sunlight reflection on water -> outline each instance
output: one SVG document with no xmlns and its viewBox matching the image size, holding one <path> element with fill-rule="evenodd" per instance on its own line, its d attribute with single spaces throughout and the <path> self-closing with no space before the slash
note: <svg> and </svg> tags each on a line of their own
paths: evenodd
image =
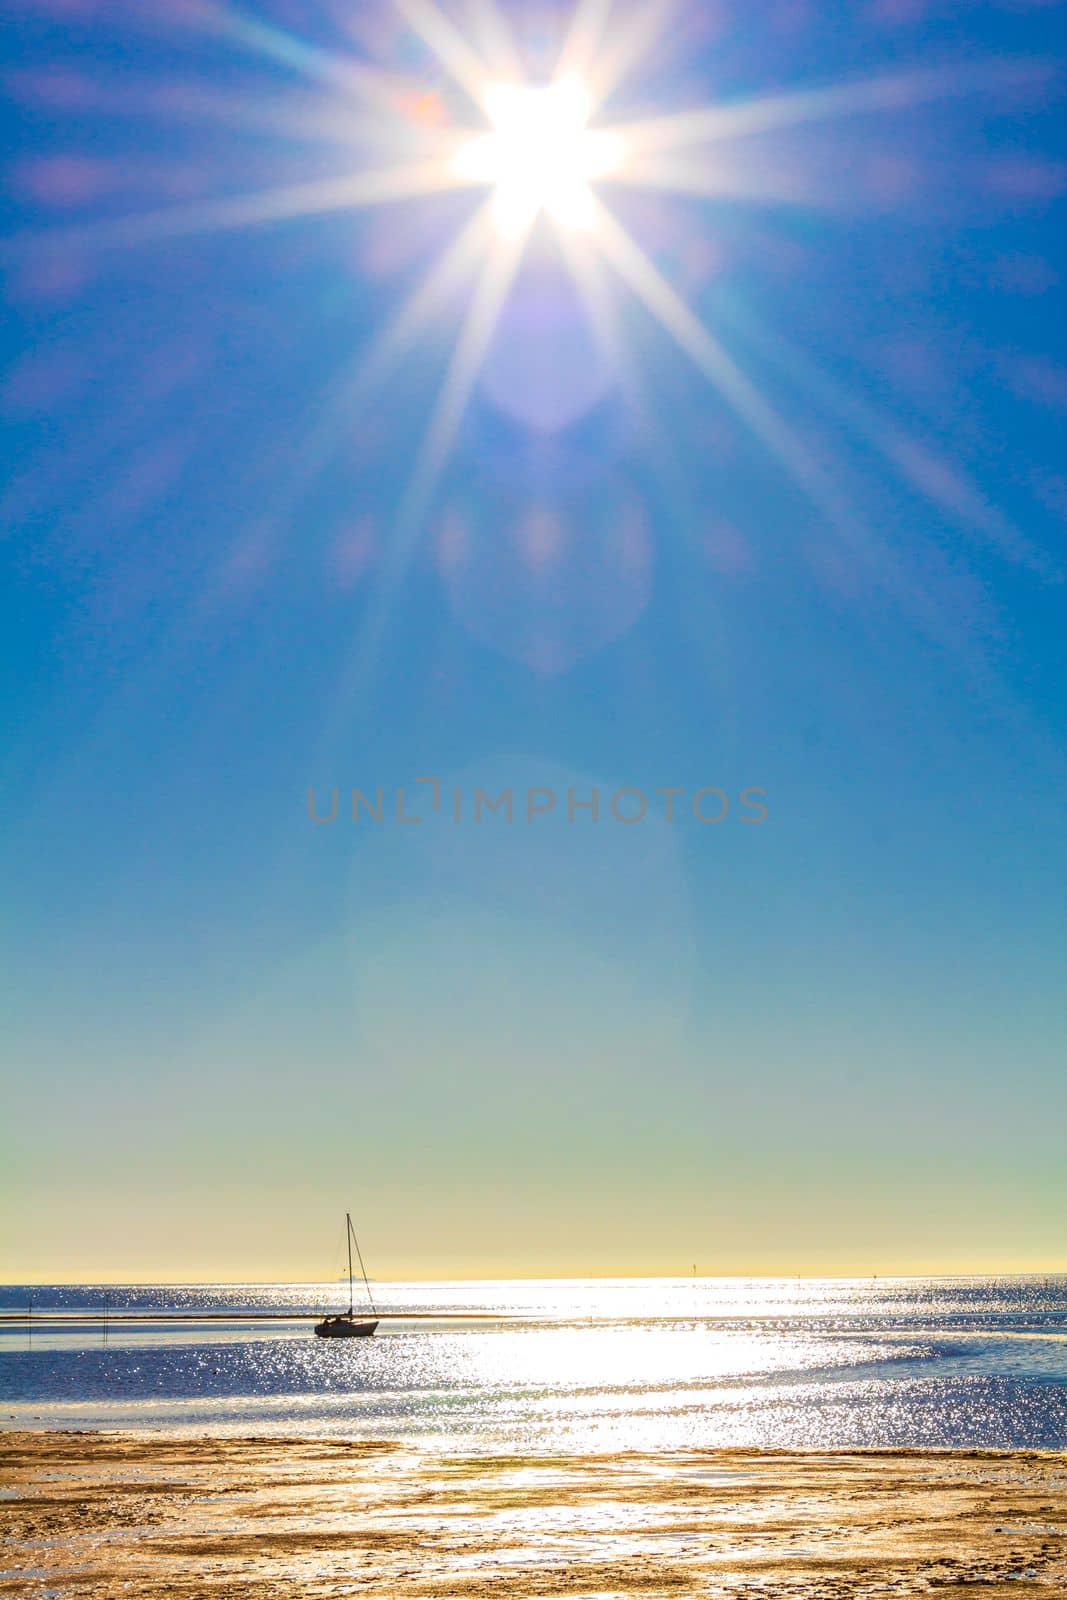
<svg viewBox="0 0 1067 1600">
<path fill-rule="evenodd" d="M 374 1341 L 324 1346 L 310 1337 L 307 1319 L 273 1324 L 167 1322 L 168 1315 L 265 1309 L 308 1314 L 336 1291 L 331 1285 L 287 1285 L 268 1288 L 110 1289 L 110 1309 L 151 1312 L 152 1322 L 129 1329 L 112 1322 L 106 1346 L 99 1325 L 45 1331 L 46 1311 L 100 1308 L 104 1290 L 34 1290 L 36 1331 L 9 1324 L 0 1336 L 0 1400 L 6 1425 L 139 1426 L 402 1438 L 464 1449 L 597 1450 L 763 1446 L 957 1445 L 1053 1447 L 1067 1443 L 1067 1297 L 1063 1280 L 858 1283 L 738 1282 L 643 1282 L 377 1286 L 386 1317 Z M 459 1324 L 389 1322 L 389 1310 L 504 1314 L 516 1320 Z M 0 1309 L 25 1309 L 27 1291 L 0 1292 Z"/>
</svg>

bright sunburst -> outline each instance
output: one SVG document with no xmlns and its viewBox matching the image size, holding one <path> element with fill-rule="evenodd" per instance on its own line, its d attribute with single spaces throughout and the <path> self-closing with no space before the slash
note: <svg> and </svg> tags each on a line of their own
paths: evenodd
<svg viewBox="0 0 1067 1600">
<path fill-rule="evenodd" d="M 214 0 L 199 0 L 197 22 L 301 73 L 323 87 L 323 106 L 344 104 L 336 138 L 366 156 L 336 175 L 129 218 L 92 231 L 120 245 L 206 230 L 244 228 L 324 214 L 419 203 L 444 192 L 466 190 L 485 197 L 364 355 L 346 393 L 363 399 L 455 304 L 458 293 L 467 295 L 441 386 L 430 406 L 389 555 L 393 577 L 400 574 L 430 508 L 434 492 L 535 230 L 546 223 L 556 230 L 563 257 L 607 358 L 622 373 L 627 365 L 617 322 L 604 312 L 602 285 L 613 276 L 683 352 L 819 510 L 828 527 L 852 539 L 855 525 L 834 478 L 703 321 L 610 204 L 609 190 L 625 188 L 797 204 L 801 199 L 783 174 L 744 163 L 746 139 L 840 117 L 853 118 L 980 89 L 1007 74 L 980 68 L 914 71 L 724 104 L 659 106 L 639 121 L 612 120 L 612 101 L 665 34 L 673 12 L 655 0 L 628 9 L 614 0 L 577 0 L 551 72 L 532 80 L 495 0 L 469 0 L 462 26 L 434 0 L 390 0 L 408 37 L 435 58 L 449 81 L 444 95 L 422 83 L 314 48 L 291 34 Z M 895 444 L 878 424 L 822 384 L 824 395 L 890 460 Z M 324 430 L 325 442 L 344 433 L 340 416 Z M 463 119 L 448 114 L 451 99 L 470 106 Z M 972 494 L 966 503 L 975 520 L 983 509 Z"/>
<path fill-rule="evenodd" d="M 497 84 L 486 90 L 485 106 L 493 131 L 470 140 L 457 154 L 457 171 L 462 175 L 494 186 L 494 221 L 504 237 L 524 234 L 543 212 L 568 231 L 590 229 L 597 219 L 591 183 L 619 169 L 623 146 L 613 134 L 590 128 L 592 99 L 584 83 L 576 77 L 563 77 L 547 85 Z"/>
</svg>

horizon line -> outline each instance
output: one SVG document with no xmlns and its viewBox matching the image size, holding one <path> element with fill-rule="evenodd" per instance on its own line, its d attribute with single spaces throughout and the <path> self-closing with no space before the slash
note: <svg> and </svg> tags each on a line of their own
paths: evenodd
<svg viewBox="0 0 1067 1600">
<path fill-rule="evenodd" d="M 593 1273 L 488 1275 L 484 1276 L 379 1278 L 369 1274 L 369 1282 L 379 1285 L 456 1285 L 471 1284 L 600 1282 L 605 1283 L 782 1282 L 915 1282 L 933 1279 L 952 1280 L 1012 1278 L 1017 1279 L 1067 1278 L 1067 1265 L 1044 1269 L 1040 1268 L 985 1270 L 927 1270 L 923 1271 L 771 1273 L 675 1273 L 603 1274 Z M 166 1279 L 101 1277 L 75 1280 L 35 1279 L 0 1281 L 0 1290 L 44 1288 L 65 1289 L 91 1287 L 188 1288 L 280 1288 L 295 1285 L 330 1285 L 340 1280 L 333 1278 L 290 1278 L 268 1279 L 239 1278 Z"/>
</svg>

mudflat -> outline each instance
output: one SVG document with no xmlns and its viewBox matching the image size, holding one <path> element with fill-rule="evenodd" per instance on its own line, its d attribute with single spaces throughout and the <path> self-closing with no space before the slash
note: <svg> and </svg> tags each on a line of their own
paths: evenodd
<svg viewBox="0 0 1067 1600">
<path fill-rule="evenodd" d="M 1067 1597 L 1067 1453 L 927 1452 L 780 1453 L 748 1450 L 490 1457 L 456 1455 L 400 1444 L 186 1434 L 11 1432 L 0 1434 L 0 1526 L 4 1534 L 0 1595 L 163 1597 L 375 1596 L 387 1600 L 450 1600 L 715 1596 L 762 1600 L 840 1600 L 844 1597 L 981 1596 L 985 1600 Z"/>
</svg>

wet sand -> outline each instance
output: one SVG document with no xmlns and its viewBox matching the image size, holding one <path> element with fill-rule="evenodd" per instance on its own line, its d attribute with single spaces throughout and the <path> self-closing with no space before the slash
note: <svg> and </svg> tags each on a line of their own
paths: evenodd
<svg viewBox="0 0 1067 1600">
<path fill-rule="evenodd" d="M 449 1456 L 403 1445 L 151 1434 L 23 1433 L 0 1434 L 0 1524 L 4 1537 L 0 1595 L 203 1597 L 375 1596 L 390 1600 L 481 1600 L 485 1597 L 743 1597 L 749 1600 L 833 1600 L 862 1596 L 1067 1597 L 1067 1454 L 878 1452 L 814 1454 L 733 1451 L 497 1458 Z"/>
</svg>

